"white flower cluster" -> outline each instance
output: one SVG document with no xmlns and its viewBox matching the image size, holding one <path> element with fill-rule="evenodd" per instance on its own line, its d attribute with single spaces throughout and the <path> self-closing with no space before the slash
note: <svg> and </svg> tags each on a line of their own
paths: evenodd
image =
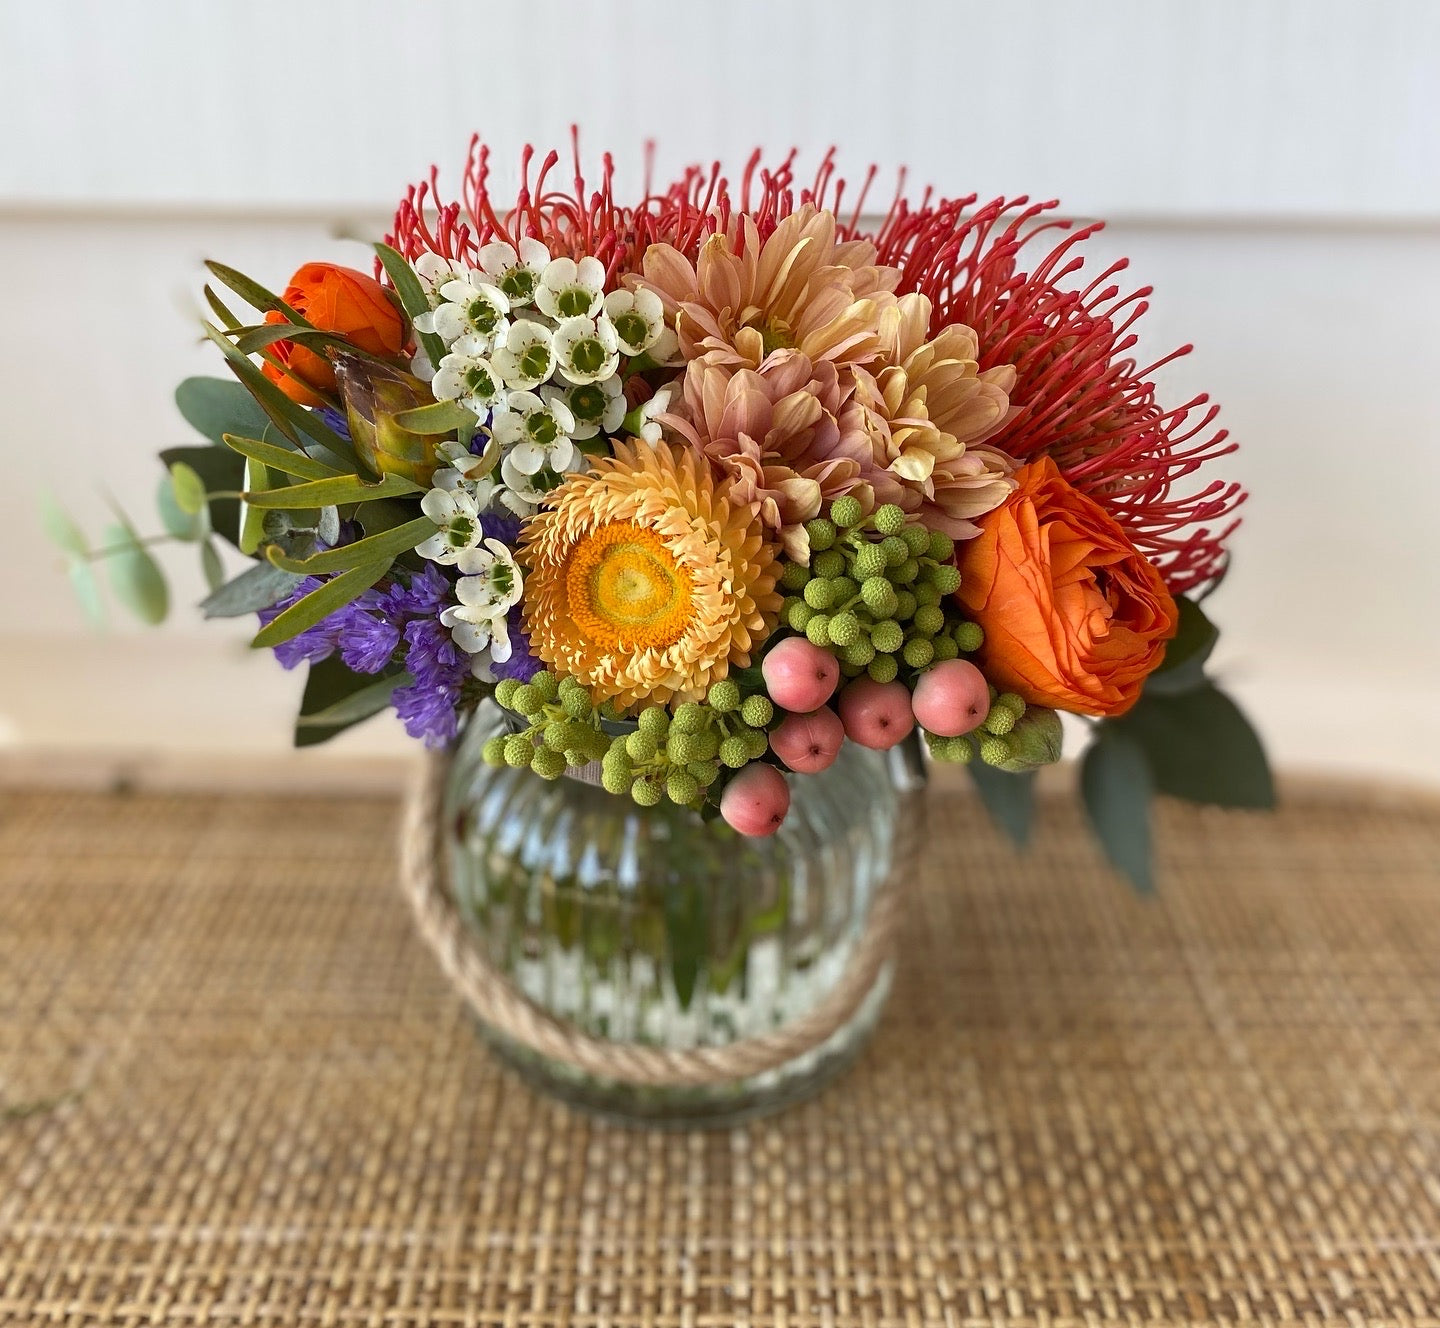
<svg viewBox="0 0 1440 1328">
<path fill-rule="evenodd" d="M 661 302 L 651 291 L 604 291 L 605 268 L 597 258 L 552 257 L 542 242 L 525 238 L 517 248 L 498 240 L 480 248 L 477 269 L 430 253 L 413 264 L 432 308 L 415 319 L 416 330 L 439 337 L 447 350 L 436 367 L 417 356 L 416 374 L 430 377 L 436 399 L 457 401 L 478 416 L 489 443 L 479 457 L 458 443 L 441 445 L 443 460 L 421 505 L 438 530 L 415 548 L 426 559 L 458 568 L 457 605 L 440 616 L 461 648 L 503 662 L 511 652 L 504 617 L 521 596 L 522 575 L 506 545 L 484 535 L 481 516 L 492 509 L 527 518 L 566 475 L 586 468 L 579 442 L 620 429 L 627 413 L 619 367 L 622 355 L 668 362 L 677 352 L 675 333 L 665 325 Z M 639 435 L 656 442 L 661 432 L 653 419 L 667 407 L 671 392 L 666 388 L 639 411 Z"/>
</svg>

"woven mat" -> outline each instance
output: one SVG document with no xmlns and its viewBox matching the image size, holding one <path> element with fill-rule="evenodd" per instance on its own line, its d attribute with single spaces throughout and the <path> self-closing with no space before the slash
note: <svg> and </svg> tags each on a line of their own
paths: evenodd
<svg viewBox="0 0 1440 1328">
<path fill-rule="evenodd" d="M 166 1325 L 604 1325 L 863 1324 L 1440 1323 L 1440 810 L 1417 801 L 1297 800 L 1275 818 L 1164 808 L 1160 895 L 1141 901 L 1105 873 L 1069 803 L 1047 803 L 1038 845 L 1024 860 L 1000 845 L 970 801 L 947 794 L 932 864 L 914 899 L 895 994 L 872 1049 L 827 1095 L 777 1118 L 727 1132 L 650 1134 L 594 1121 L 537 1096 L 491 1062 L 412 929 L 393 879 L 393 801 L 10 793 L 0 805 L 0 1323 Z"/>
</svg>

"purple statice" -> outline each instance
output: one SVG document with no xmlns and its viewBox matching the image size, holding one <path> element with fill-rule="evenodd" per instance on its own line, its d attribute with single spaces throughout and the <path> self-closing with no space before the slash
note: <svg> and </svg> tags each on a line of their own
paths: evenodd
<svg viewBox="0 0 1440 1328">
<path fill-rule="evenodd" d="M 348 420 L 345 414 L 325 406 L 320 406 L 315 411 L 328 427 L 347 441 L 351 441 L 352 437 L 349 427 Z"/>
<path fill-rule="evenodd" d="M 407 624 L 403 632 L 407 647 L 405 665 L 414 682 L 394 690 L 393 703 L 410 736 L 420 738 L 428 747 L 440 747 L 452 740 L 458 731 L 459 705 L 465 683 L 471 676 L 471 658 L 454 643 L 448 630 L 434 617 L 421 617 Z"/>
<path fill-rule="evenodd" d="M 343 619 L 336 633 L 340 656 L 346 667 L 356 673 L 369 674 L 381 672 L 391 661 L 401 640 L 401 628 L 388 617 L 360 608 L 352 604 L 331 617 Z"/>
</svg>

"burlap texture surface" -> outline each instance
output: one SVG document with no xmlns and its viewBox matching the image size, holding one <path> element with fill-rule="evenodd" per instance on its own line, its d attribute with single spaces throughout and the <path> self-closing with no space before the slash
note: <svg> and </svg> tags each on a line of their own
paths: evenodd
<svg viewBox="0 0 1440 1328">
<path fill-rule="evenodd" d="M 159 1325 L 599 1325 L 868 1324 L 1440 1323 L 1440 811 L 1422 801 L 1297 797 L 1275 818 L 1163 808 L 1159 896 L 1140 900 L 1104 871 L 1071 804 L 1047 803 L 1037 844 L 1025 859 L 1000 844 L 972 802 L 950 793 L 932 821 L 938 840 L 910 902 L 895 993 L 871 1050 L 827 1095 L 776 1118 L 723 1133 L 646 1134 L 595 1121 L 534 1095 L 490 1060 L 411 926 L 393 879 L 397 803 L 372 799 L 6 793 L 0 809 L 0 1323 Z"/>
</svg>

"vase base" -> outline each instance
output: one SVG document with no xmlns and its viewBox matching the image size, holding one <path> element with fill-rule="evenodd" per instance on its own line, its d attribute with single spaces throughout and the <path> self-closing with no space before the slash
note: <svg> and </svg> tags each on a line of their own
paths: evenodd
<svg viewBox="0 0 1440 1328">
<path fill-rule="evenodd" d="M 665 1129 L 722 1128 L 769 1115 L 814 1096 L 854 1062 L 876 1026 L 891 986 L 892 968 L 888 963 L 852 1017 L 826 1040 L 783 1065 L 751 1077 L 701 1085 L 639 1085 L 595 1076 L 523 1047 L 481 1023 L 480 1034 L 501 1060 L 532 1086 L 582 1110 L 621 1124 Z"/>
</svg>

